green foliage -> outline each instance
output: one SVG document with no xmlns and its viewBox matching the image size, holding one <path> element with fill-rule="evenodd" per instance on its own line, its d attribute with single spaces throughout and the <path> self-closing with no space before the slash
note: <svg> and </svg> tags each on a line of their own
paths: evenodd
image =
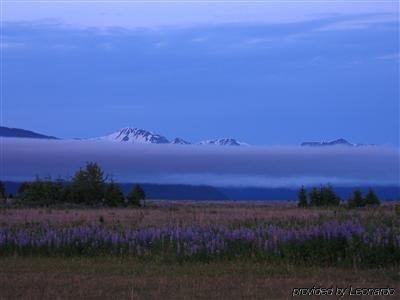
<svg viewBox="0 0 400 300">
<path fill-rule="evenodd" d="M 145 198 L 145 193 L 141 186 L 137 185 L 135 185 L 128 194 L 127 198 L 128 202 L 128 205 L 135 206 L 140 206 L 142 199 L 144 202 Z"/>
<path fill-rule="evenodd" d="M 18 193 L 19 199 L 25 202 L 30 202 L 43 205 L 47 205 L 54 204 L 63 200 L 63 183 L 61 180 L 53 181 L 48 178 L 44 179 L 37 177 L 35 181 L 23 184 L 20 188 Z"/>
<path fill-rule="evenodd" d="M 105 192 L 104 196 L 105 204 L 106 205 L 110 207 L 116 207 L 120 206 L 124 204 L 124 196 L 122 191 L 120 185 L 112 181 L 112 182 L 106 185 Z"/>
<path fill-rule="evenodd" d="M 30 183 L 28 182 L 23 182 L 20 186 L 18 190 L 17 195 L 22 195 L 25 191 L 29 189 L 30 185 Z"/>
<path fill-rule="evenodd" d="M 370 206 L 376 206 L 380 205 L 380 201 L 375 192 L 371 189 L 370 188 L 365 198 L 365 205 Z"/>
<path fill-rule="evenodd" d="M 397 217 L 400 217 L 400 203 L 396 203 L 398 204 L 395 204 L 395 213 Z"/>
<path fill-rule="evenodd" d="M 307 193 L 304 187 L 305 186 L 301 186 L 301 187 L 298 193 L 298 206 L 301 207 L 306 207 L 308 206 Z"/>
<path fill-rule="evenodd" d="M 321 204 L 321 196 L 320 192 L 317 188 L 313 187 L 309 195 L 310 199 L 310 206 L 320 206 Z"/>
<path fill-rule="evenodd" d="M 365 199 L 362 195 L 361 191 L 357 190 L 353 191 L 353 194 L 348 201 L 348 207 L 351 208 L 356 208 L 368 206 L 376 206 L 380 205 L 380 200 L 372 189 L 370 189 L 365 197 Z"/>
<path fill-rule="evenodd" d="M 319 189 L 315 187 L 314 186 L 309 194 L 310 200 L 310 206 L 338 206 L 340 203 L 340 199 L 336 194 L 332 187 L 329 185 L 325 185 L 327 186 L 321 186 Z"/>
<path fill-rule="evenodd" d="M 336 194 L 333 189 L 330 185 L 325 185 L 327 186 L 322 186 L 320 189 L 320 193 L 321 205 L 328 206 L 338 206 L 340 203 L 340 199 Z"/>
<path fill-rule="evenodd" d="M 0 199 L 5 199 L 7 194 L 6 191 L 6 189 L 4 184 L 1 180 L 0 182 Z"/>
<path fill-rule="evenodd" d="M 75 173 L 75 175 L 72 180 L 71 187 L 72 187 L 71 194 L 72 199 L 71 200 L 77 203 L 83 203 L 87 205 L 94 205 L 94 204 L 102 201 L 104 197 L 105 187 L 105 180 L 103 172 L 97 163 L 90 162 L 86 165 L 85 169 L 81 169 Z"/>
<path fill-rule="evenodd" d="M 356 208 L 365 206 L 365 201 L 360 190 L 355 190 L 354 189 L 353 194 L 348 201 L 348 204 L 349 208 Z"/>
<path fill-rule="evenodd" d="M 53 181 L 50 179 L 42 179 L 38 177 L 32 182 L 24 182 L 19 188 L 17 196 L 22 202 L 40 205 L 49 205 L 59 203 L 72 203 L 83 204 L 91 206 L 98 205 L 104 205 L 112 207 L 117 207 L 124 204 L 124 196 L 120 186 L 116 183 L 112 181 L 107 184 L 102 169 L 95 163 L 88 163 L 85 168 L 76 172 L 70 183 L 61 180 Z M 139 200 L 145 198 L 140 196 L 140 191 L 135 190 L 135 195 Z"/>
</svg>

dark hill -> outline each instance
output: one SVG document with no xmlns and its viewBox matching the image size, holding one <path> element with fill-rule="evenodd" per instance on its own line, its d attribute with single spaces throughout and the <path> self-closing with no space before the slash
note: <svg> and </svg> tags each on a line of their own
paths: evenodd
<svg viewBox="0 0 400 300">
<path fill-rule="evenodd" d="M 5 126 L 0 126 L 0 136 L 3 137 L 27 138 L 47 139 L 59 139 L 53 136 L 49 136 L 38 133 L 31 131 L 23 129 L 4 127 Z"/>
<path fill-rule="evenodd" d="M 146 183 L 140 184 L 144 189 L 148 199 L 173 200 L 239 200 L 243 201 L 266 200 L 291 200 L 296 201 L 298 189 L 292 188 L 258 188 L 250 187 L 246 188 L 230 187 L 218 187 L 175 184 L 151 184 Z M 400 200 L 400 187 L 396 186 L 371 186 L 377 194 L 381 200 Z M 357 188 L 361 190 L 364 194 L 368 191 L 368 187 L 361 186 L 355 187 L 342 187 L 338 186 L 333 188 L 344 201 L 351 195 L 353 189 Z M 15 194 L 21 183 L 17 182 L 5 182 L 7 193 Z M 132 188 L 133 184 L 125 183 L 121 185 L 125 194 Z"/>
</svg>

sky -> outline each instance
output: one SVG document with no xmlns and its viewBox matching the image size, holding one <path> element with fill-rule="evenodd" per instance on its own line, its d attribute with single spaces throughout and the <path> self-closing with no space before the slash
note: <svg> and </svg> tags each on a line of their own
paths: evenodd
<svg viewBox="0 0 400 300">
<path fill-rule="evenodd" d="M 400 157 L 397 148 L 380 146 L 346 147 L 315 147 L 283 146 L 231 147 L 190 145 L 130 144 L 112 143 L 105 141 L 49 140 L 3 138 L 4 148 L 1 172 L 3 179 L 17 181 L 32 180 L 35 176 L 70 179 L 78 169 L 90 161 L 95 161 L 101 166 L 107 176 L 119 182 L 138 182 L 188 184 L 220 186 L 253 187 L 298 187 L 302 185 L 316 185 L 329 183 L 335 186 L 398 186 L 400 176 L 398 167 Z"/>
<path fill-rule="evenodd" d="M 1 123 L 5 126 L 23 128 L 64 138 L 103 136 L 123 127 L 130 126 L 150 130 L 170 138 L 180 137 L 193 142 L 211 138 L 230 137 L 255 145 L 297 145 L 304 141 L 327 140 L 343 137 L 354 143 L 366 143 L 399 146 L 399 9 L 397 1 L 267 1 L 263 2 L 217 1 L 146 1 L 33 1 L 2 1 L 2 37 L 0 45 L 2 53 Z"/>
</svg>

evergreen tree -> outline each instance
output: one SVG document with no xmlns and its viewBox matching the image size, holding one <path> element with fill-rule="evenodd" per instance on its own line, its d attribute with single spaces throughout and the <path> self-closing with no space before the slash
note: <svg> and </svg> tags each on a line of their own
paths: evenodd
<svg viewBox="0 0 400 300">
<path fill-rule="evenodd" d="M 28 182 L 24 182 L 19 186 L 17 194 L 20 195 L 22 195 L 28 188 L 29 190 L 30 183 Z"/>
<path fill-rule="evenodd" d="M 50 178 L 42 179 L 38 177 L 32 182 L 23 184 L 19 190 L 19 198 L 23 201 L 35 203 L 41 205 L 48 205 L 53 204 L 61 199 L 61 195 L 62 187 L 57 183 L 52 182 Z"/>
<path fill-rule="evenodd" d="M 375 192 L 371 189 L 370 188 L 365 198 L 365 205 L 377 206 L 380 205 L 380 201 Z"/>
<path fill-rule="evenodd" d="M 145 193 L 143 189 L 139 185 L 135 185 L 132 189 L 128 194 L 127 198 L 128 202 L 129 205 L 136 206 L 140 206 L 142 199 L 144 202 L 145 198 Z"/>
<path fill-rule="evenodd" d="M 352 197 L 348 200 L 348 204 L 349 208 L 353 208 L 362 207 L 365 205 L 365 202 L 362 196 L 362 194 L 360 190 L 354 190 L 353 193 Z"/>
<path fill-rule="evenodd" d="M 84 203 L 88 205 L 92 205 L 96 203 L 100 203 L 104 198 L 105 186 L 105 180 L 103 172 L 97 163 L 89 162 L 84 169 L 78 170 L 72 180 L 71 189 L 71 193 L 72 201 L 79 203 Z"/>
<path fill-rule="evenodd" d="M 336 194 L 332 187 L 329 185 L 325 185 L 327 186 L 322 186 L 320 189 L 321 205 L 330 206 L 338 206 L 340 203 L 340 199 Z"/>
<path fill-rule="evenodd" d="M 301 187 L 298 193 L 298 206 L 301 207 L 307 207 L 308 205 L 307 197 L 307 193 L 304 187 L 305 186 L 301 186 Z"/>
<path fill-rule="evenodd" d="M 7 194 L 6 192 L 6 188 L 4 183 L 1 180 L 0 182 L 0 199 L 5 199 Z"/>
<path fill-rule="evenodd" d="M 123 204 L 124 202 L 124 196 L 122 191 L 120 185 L 111 181 L 111 183 L 107 184 L 105 191 L 104 200 L 105 200 L 105 204 L 110 207 L 117 207 Z"/>
<path fill-rule="evenodd" d="M 309 195 L 310 197 L 310 206 L 320 206 L 322 201 L 321 200 L 321 195 L 320 190 L 314 187 L 310 193 Z"/>
</svg>

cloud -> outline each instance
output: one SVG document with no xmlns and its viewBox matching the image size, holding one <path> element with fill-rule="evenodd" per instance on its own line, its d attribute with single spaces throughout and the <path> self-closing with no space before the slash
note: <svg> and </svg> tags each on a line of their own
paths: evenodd
<svg viewBox="0 0 400 300">
<path fill-rule="evenodd" d="M 50 4 L 38 5 L 34 3 L 26 3 L 22 5 L 15 0 L 3 4 L 5 8 L 4 22 L 35 21 L 49 19 L 57 20 L 69 26 L 85 28 L 92 27 L 104 28 L 111 27 L 137 28 L 180 27 L 186 27 L 202 25 L 244 23 L 263 23 L 276 24 L 302 22 L 324 18 L 328 16 L 351 16 L 365 14 L 389 14 L 394 15 L 398 8 L 396 2 L 380 1 L 375 3 L 362 1 L 329 1 L 329 3 L 313 1 L 308 3 L 303 1 L 291 1 L 287 2 L 271 1 L 266 1 L 262 3 L 243 3 L 243 1 L 233 1 L 221 3 L 209 1 L 205 3 L 172 3 L 167 0 L 163 4 L 163 0 L 147 3 L 143 2 L 127 1 L 113 5 L 109 3 L 90 3 L 90 1 L 69 3 L 62 1 L 57 4 L 57 0 Z"/>
<path fill-rule="evenodd" d="M 99 47 L 104 50 L 109 51 L 114 49 L 114 47 L 112 43 L 108 42 L 104 42 L 104 43 L 99 44 Z"/>
<path fill-rule="evenodd" d="M 399 152 L 396 148 L 374 146 L 354 147 L 313 148 L 294 146 L 254 147 L 232 147 L 200 146 L 124 144 L 98 141 L 55 141 L 3 138 L 2 143 L 3 154 L 1 164 L 2 178 L 12 180 L 32 179 L 35 175 L 58 177 L 67 177 L 73 175 L 74 171 L 89 161 L 96 161 L 102 166 L 107 174 L 112 174 L 115 179 L 122 182 L 140 181 L 162 183 L 180 183 L 241 186 L 296 186 L 302 183 L 307 184 L 329 183 L 352 184 L 397 184 L 399 180 Z"/>
<path fill-rule="evenodd" d="M 206 37 L 198 37 L 191 39 L 191 42 L 196 43 L 202 43 L 207 41 L 209 39 Z"/>
<path fill-rule="evenodd" d="M 0 49 L 17 49 L 24 48 L 25 46 L 25 44 L 23 43 L 7 42 L 3 42 L 1 43 L 0 44 Z"/>
<path fill-rule="evenodd" d="M 67 44 L 53 44 L 55 45 L 50 45 L 50 48 L 53 49 L 63 51 L 77 50 L 78 48 L 78 46 L 77 45 Z"/>
<path fill-rule="evenodd" d="M 159 48 L 167 46 L 167 43 L 165 42 L 157 42 L 153 45 L 158 48 Z"/>
<path fill-rule="evenodd" d="M 383 60 L 391 60 L 400 61 L 400 54 L 398 53 L 392 53 L 390 54 L 384 55 L 376 57 L 376 59 Z"/>
</svg>

